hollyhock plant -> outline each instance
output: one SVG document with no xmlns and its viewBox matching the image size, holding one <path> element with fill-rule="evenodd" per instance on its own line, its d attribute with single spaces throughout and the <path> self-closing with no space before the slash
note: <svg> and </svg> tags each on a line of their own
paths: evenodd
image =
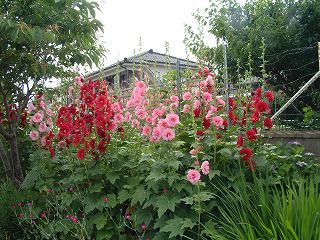
<svg viewBox="0 0 320 240">
<path fill-rule="evenodd" d="M 165 128 L 162 132 L 162 138 L 166 141 L 170 141 L 174 139 L 175 137 L 175 132 L 170 128 Z"/>
<path fill-rule="evenodd" d="M 243 161 L 249 161 L 251 158 L 253 154 L 252 155 L 252 150 L 249 148 L 243 148 L 240 150 L 240 154 L 241 156 Z"/>
</svg>

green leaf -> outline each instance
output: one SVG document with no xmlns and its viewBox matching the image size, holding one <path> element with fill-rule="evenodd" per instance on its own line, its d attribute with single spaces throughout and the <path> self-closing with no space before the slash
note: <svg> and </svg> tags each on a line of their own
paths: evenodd
<svg viewBox="0 0 320 240">
<path fill-rule="evenodd" d="M 124 190 L 121 190 L 118 195 L 119 204 L 120 203 L 122 203 L 129 199 L 131 196 L 128 191 Z"/>
<path fill-rule="evenodd" d="M 134 205 L 139 202 L 142 205 L 145 200 L 148 199 L 150 192 L 149 194 L 149 190 L 148 192 L 143 185 L 139 185 L 137 189 L 135 191 L 132 196 L 131 204 Z"/>
<path fill-rule="evenodd" d="M 182 236 L 184 232 L 184 229 L 182 228 L 184 221 L 182 218 L 176 217 L 173 219 L 171 219 L 167 221 L 165 226 L 161 228 L 160 227 L 160 232 L 166 232 L 170 233 L 169 238 L 172 238 L 178 236 Z"/>
<path fill-rule="evenodd" d="M 230 149 L 228 148 L 224 148 L 218 151 L 218 153 L 220 153 L 222 155 L 226 157 L 231 157 L 232 155 L 232 153 Z"/>
<path fill-rule="evenodd" d="M 217 170 L 211 170 L 209 173 L 209 178 L 211 181 L 213 177 L 214 178 L 216 176 L 220 176 L 221 175 L 221 171 Z"/>
<path fill-rule="evenodd" d="M 158 217 L 160 217 L 168 210 L 174 211 L 175 209 L 175 205 L 180 202 L 180 199 L 176 196 L 172 194 L 162 194 L 157 200 L 154 205 L 158 208 Z"/>
</svg>

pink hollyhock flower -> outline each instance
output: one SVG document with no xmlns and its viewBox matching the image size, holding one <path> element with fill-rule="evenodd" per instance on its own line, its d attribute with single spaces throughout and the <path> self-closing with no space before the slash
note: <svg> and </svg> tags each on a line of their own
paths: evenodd
<svg viewBox="0 0 320 240">
<path fill-rule="evenodd" d="M 162 134 L 161 128 L 159 127 L 155 127 L 152 132 L 152 136 L 154 137 L 158 140 L 161 138 Z"/>
<path fill-rule="evenodd" d="M 208 83 L 209 82 L 213 80 L 213 79 L 212 75 L 208 75 L 207 78 Z"/>
<path fill-rule="evenodd" d="M 224 101 L 219 97 L 217 97 L 217 101 L 218 105 L 224 106 L 225 105 L 225 101 Z"/>
<path fill-rule="evenodd" d="M 179 97 L 177 96 L 171 96 L 170 99 L 172 102 L 178 102 L 179 101 Z"/>
<path fill-rule="evenodd" d="M 33 122 L 39 123 L 40 122 L 43 120 L 43 114 L 41 112 L 37 112 L 32 118 Z"/>
<path fill-rule="evenodd" d="M 192 96 L 190 92 L 185 92 L 183 95 L 183 100 L 186 101 L 190 100 Z"/>
<path fill-rule="evenodd" d="M 166 141 L 170 141 L 175 138 L 175 134 L 173 130 L 170 128 L 165 128 L 162 132 L 162 138 Z"/>
<path fill-rule="evenodd" d="M 134 119 L 132 122 L 132 128 L 139 128 L 140 126 L 140 122 L 138 120 Z"/>
<path fill-rule="evenodd" d="M 46 105 L 47 106 L 45 102 L 44 101 L 40 101 L 40 106 L 42 109 L 46 109 Z"/>
<path fill-rule="evenodd" d="M 114 121 L 117 123 L 122 123 L 124 120 L 124 118 L 122 114 L 120 113 L 116 114 L 114 116 Z"/>
<path fill-rule="evenodd" d="M 209 107 L 209 111 L 213 112 L 217 112 L 217 108 L 211 105 Z"/>
<path fill-rule="evenodd" d="M 41 143 L 40 141 L 42 147 L 44 147 L 48 144 L 47 143 L 46 137 L 42 137 L 41 139 Z"/>
<path fill-rule="evenodd" d="M 81 87 L 83 85 L 82 81 L 82 77 L 80 76 L 78 76 L 74 78 L 75 83 L 79 86 Z"/>
<path fill-rule="evenodd" d="M 130 112 L 126 112 L 125 117 L 125 121 L 128 122 L 131 120 L 131 116 Z"/>
<path fill-rule="evenodd" d="M 173 103 L 172 102 L 171 107 L 176 108 L 178 108 L 179 104 L 177 103 Z"/>
<path fill-rule="evenodd" d="M 166 107 L 162 107 L 160 111 L 160 116 L 159 117 L 163 116 L 166 112 L 167 108 L 166 110 Z"/>
<path fill-rule="evenodd" d="M 178 123 L 179 125 L 179 116 L 177 114 L 171 113 L 167 115 L 166 118 L 167 125 L 170 127 L 173 127 L 177 125 Z"/>
<path fill-rule="evenodd" d="M 155 108 L 154 110 L 153 108 L 152 115 L 153 118 L 158 118 L 161 114 L 161 110 L 157 108 Z"/>
<path fill-rule="evenodd" d="M 197 76 L 193 75 L 192 74 L 191 79 L 196 79 L 196 77 Z"/>
<path fill-rule="evenodd" d="M 152 122 L 152 117 L 147 117 L 146 119 L 146 123 L 147 121 L 150 125 Z"/>
<path fill-rule="evenodd" d="M 208 92 L 205 92 L 203 96 L 205 102 L 208 103 L 211 101 L 212 101 L 212 94 Z"/>
<path fill-rule="evenodd" d="M 149 136 L 151 134 L 151 130 L 152 130 L 150 126 L 146 125 L 142 128 L 142 134 L 145 136 Z"/>
<path fill-rule="evenodd" d="M 60 148 L 64 148 L 66 146 L 66 142 L 65 141 L 62 141 L 58 142 L 58 147 Z"/>
<path fill-rule="evenodd" d="M 184 113 L 188 113 L 190 110 L 190 105 L 186 104 L 185 104 L 182 111 Z"/>
<path fill-rule="evenodd" d="M 30 138 L 34 141 L 38 139 L 39 135 L 39 132 L 35 130 L 31 131 L 29 134 Z"/>
<path fill-rule="evenodd" d="M 193 107 L 194 105 L 194 109 L 200 108 L 201 103 L 200 102 L 199 100 L 194 100 Z"/>
<path fill-rule="evenodd" d="M 113 113 L 117 113 L 121 111 L 121 107 L 120 107 L 119 103 L 113 103 L 111 106 L 111 108 L 113 112 Z"/>
<path fill-rule="evenodd" d="M 190 150 L 189 154 L 190 152 L 190 155 L 196 155 L 197 154 L 197 150 L 195 149 L 191 149 L 193 150 Z"/>
<path fill-rule="evenodd" d="M 47 127 L 45 123 L 43 122 L 42 121 L 39 125 L 39 130 L 38 128 L 39 132 L 41 132 L 42 133 L 46 131 Z"/>
<path fill-rule="evenodd" d="M 219 116 L 214 116 L 216 117 L 213 117 L 212 121 L 214 125 L 218 127 L 223 125 L 223 118 Z"/>
<path fill-rule="evenodd" d="M 54 114 L 53 111 L 51 109 L 47 109 L 47 113 L 51 118 Z"/>
<path fill-rule="evenodd" d="M 137 109 L 135 113 L 138 118 L 141 119 L 145 119 L 147 115 L 147 113 L 144 109 L 138 108 L 140 109 Z"/>
<path fill-rule="evenodd" d="M 207 87 L 207 82 L 203 80 L 201 82 L 200 80 L 199 87 L 202 89 L 206 87 Z"/>
<path fill-rule="evenodd" d="M 209 173 L 209 162 L 208 161 L 204 161 L 201 166 L 202 173 L 205 175 L 208 175 Z"/>
<path fill-rule="evenodd" d="M 166 119 L 160 119 L 158 123 L 158 127 L 159 126 L 162 128 L 168 128 L 169 125 L 168 124 Z"/>
<path fill-rule="evenodd" d="M 47 121 L 47 123 L 50 127 L 53 123 L 53 122 L 52 118 L 48 118 Z"/>
<path fill-rule="evenodd" d="M 136 81 L 135 83 L 136 87 L 141 88 L 139 89 L 144 89 L 146 86 L 144 82 L 142 81 Z"/>
<path fill-rule="evenodd" d="M 200 97 L 201 93 L 199 89 L 196 89 L 195 94 L 196 97 Z"/>
<path fill-rule="evenodd" d="M 35 108 L 34 106 L 33 103 L 30 102 L 27 104 L 28 112 L 31 113 Z"/>
<path fill-rule="evenodd" d="M 191 169 L 189 170 L 188 170 L 187 174 L 187 178 L 190 183 L 195 184 L 200 180 L 200 175 L 199 171 L 195 170 L 196 169 Z"/>
</svg>

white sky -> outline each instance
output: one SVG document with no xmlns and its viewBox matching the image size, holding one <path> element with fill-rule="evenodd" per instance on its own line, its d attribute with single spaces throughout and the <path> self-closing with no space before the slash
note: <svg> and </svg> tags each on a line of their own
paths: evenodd
<svg viewBox="0 0 320 240">
<path fill-rule="evenodd" d="M 132 56 L 135 50 L 139 54 L 139 39 L 141 36 L 142 44 L 142 52 L 151 49 L 157 52 L 165 53 L 165 42 L 169 42 L 169 51 L 170 55 L 183 58 L 186 58 L 185 47 L 183 43 L 184 35 L 184 24 L 196 23 L 191 14 L 196 12 L 199 7 L 200 11 L 209 6 L 209 0 L 102 0 L 100 6 L 102 12 L 98 14 L 98 18 L 104 23 L 104 35 L 103 39 L 105 47 L 108 49 L 106 64 L 111 64 L 126 57 Z"/>
</svg>

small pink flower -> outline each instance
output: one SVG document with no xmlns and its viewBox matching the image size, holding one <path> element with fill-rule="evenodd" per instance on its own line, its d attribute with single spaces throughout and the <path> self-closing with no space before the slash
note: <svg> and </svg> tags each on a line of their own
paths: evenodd
<svg viewBox="0 0 320 240">
<path fill-rule="evenodd" d="M 42 109 L 46 109 L 46 105 L 47 106 L 45 102 L 44 101 L 40 101 L 40 106 Z"/>
<path fill-rule="evenodd" d="M 185 92 L 183 95 L 183 100 L 186 101 L 190 100 L 192 96 L 190 92 Z"/>
<path fill-rule="evenodd" d="M 172 102 L 178 102 L 179 101 L 179 97 L 177 96 L 171 96 L 170 99 Z"/>
<path fill-rule="evenodd" d="M 136 87 L 141 88 L 139 89 L 144 89 L 146 86 L 144 82 L 142 81 L 136 81 L 135 83 Z"/>
<path fill-rule="evenodd" d="M 152 131 L 152 136 L 156 138 L 158 140 L 161 138 L 162 134 L 161 128 L 159 127 L 155 127 Z"/>
<path fill-rule="evenodd" d="M 170 128 L 165 128 L 162 133 L 162 138 L 166 141 L 170 141 L 175 138 L 175 134 L 173 130 Z"/>
<path fill-rule="evenodd" d="M 178 108 L 179 104 L 177 103 L 172 103 L 171 106 L 173 108 Z"/>
<path fill-rule="evenodd" d="M 216 117 L 213 117 L 212 121 L 214 125 L 218 127 L 223 125 L 223 118 L 219 116 L 214 116 Z"/>
<path fill-rule="evenodd" d="M 125 121 L 128 122 L 131 120 L 131 116 L 130 112 L 126 112 L 125 117 Z"/>
<path fill-rule="evenodd" d="M 47 123 L 50 127 L 53 123 L 53 122 L 52 118 L 48 118 L 47 121 Z"/>
<path fill-rule="evenodd" d="M 166 119 L 160 119 L 158 123 L 158 126 L 162 128 L 167 128 L 169 126 Z"/>
<path fill-rule="evenodd" d="M 188 170 L 187 174 L 187 178 L 190 183 L 195 184 L 200 180 L 200 175 L 199 171 L 195 170 L 196 169 L 191 169 L 189 170 Z"/>
<path fill-rule="evenodd" d="M 142 231 L 146 231 L 147 227 L 148 226 L 144 223 L 142 224 L 141 225 L 141 229 Z"/>
<path fill-rule="evenodd" d="M 201 166 L 202 173 L 205 175 L 208 175 L 209 173 L 209 162 L 208 161 L 204 161 Z"/>
<path fill-rule="evenodd" d="M 41 112 L 37 112 L 32 118 L 33 122 L 39 123 L 40 122 L 43 120 L 43 114 Z"/>
<path fill-rule="evenodd" d="M 167 125 L 170 127 L 173 127 L 177 125 L 178 123 L 179 125 L 179 116 L 177 114 L 171 113 L 167 115 L 166 118 Z"/>
<path fill-rule="evenodd" d="M 225 101 L 223 100 L 219 97 L 217 97 L 217 101 L 218 105 L 224 106 L 225 105 Z"/>
<path fill-rule="evenodd" d="M 197 76 L 193 75 L 192 74 L 191 79 L 196 79 L 196 77 Z"/>
<path fill-rule="evenodd" d="M 41 140 L 41 146 L 44 147 L 48 144 L 47 143 L 46 137 L 42 137 Z"/>
<path fill-rule="evenodd" d="M 78 76 L 74 78 L 75 83 L 79 86 L 81 87 L 83 85 L 82 81 L 82 77 L 80 76 Z"/>
<path fill-rule="evenodd" d="M 212 101 L 212 94 L 208 92 L 205 92 L 203 96 L 205 102 L 208 103 L 211 101 Z"/>
<path fill-rule="evenodd" d="M 217 112 L 217 108 L 211 105 L 209 107 L 209 111 L 213 112 Z"/>
<path fill-rule="evenodd" d="M 64 141 L 59 141 L 58 143 L 58 147 L 62 149 L 63 148 L 66 146 L 66 142 Z"/>
<path fill-rule="evenodd" d="M 34 106 L 33 103 L 30 102 L 27 104 L 28 112 L 31 113 L 35 108 Z"/>
<path fill-rule="evenodd" d="M 207 87 L 207 82 L 203 80 L 204 81 L 200 81 L 199 86 L 201 89 L 202 89 L 206 87 Z"/>
<path fill-rule="evenodd" d="M 147 115 L 147 113 L 144 109 L 138 108 L 140 109 L 137 109 L 135 113 L 138 118 L 141 119 L 145 119 Z"/>
<path fill-rule="evenodd" d="M 192 149 L 192 151 L 191 149 L 189 153 L 192 155 L 196 155 L 197 153 L 198 152 L 194 149 Z"/>
<path fill-rule="evenodd" d="M 35 130 L 34 130 L 32 131 L 31 131 L 29 135 L 30 137 L 33 141 L 37 140 L 39 136 L 39 132 Z"/>
<path fill-rule="evenodd" d="M 201 93 L 199 89 L 196 89 L 195 93 L 196 97 L 200 97 Z"/>
<path fill-rule="evenodd" d="M 39 125 L 39 130 L 38 128 L 39 132 L 41 132 L 42 133 L 46 131 L 47 127 L 45 123 L 43 122 L 42 121 Z"/>
<path fill-rule="evenodd" d="M 113 103 L 111 106 L 112 111 L 115 113 L 117 113 L 121 111 L 121 107 L 120 107 L 119 103 Z"/>
<path fill-rule="evenodd" d="M 124 118 L 122 114 L 120 113 L 116 114 L 114 116 L 114 121 L 117 123 L 122 123 L 124 120 Z"/>
<path fill-rule="evenodd" d="M 201 103 L 200 102 L 199 100 L 194 100 L 194 105 L 193 103 L 194 109 L 196 109 L 200 108 Z"/>
<path fill-rule="evenodd" d="M 190 110 L 190 105 L 186 104 L 185 104 L 182 111 L 184 113 L 188 113 Z"/>
<path fill-rule="evenodd" d="M 147 136 L 149 136 L 151 134 L 151 130 L 152 130 L 150 126 L 147 125 L 143 127 L 142 130 L 142 135 Z"/>
<path fill-rule="evenodd" d="M 132 122 L 132 128 L 137 128 L 137 130 L 140 126 L 140 122 L 138 120 L 134 119 Z"/>
</svg>

